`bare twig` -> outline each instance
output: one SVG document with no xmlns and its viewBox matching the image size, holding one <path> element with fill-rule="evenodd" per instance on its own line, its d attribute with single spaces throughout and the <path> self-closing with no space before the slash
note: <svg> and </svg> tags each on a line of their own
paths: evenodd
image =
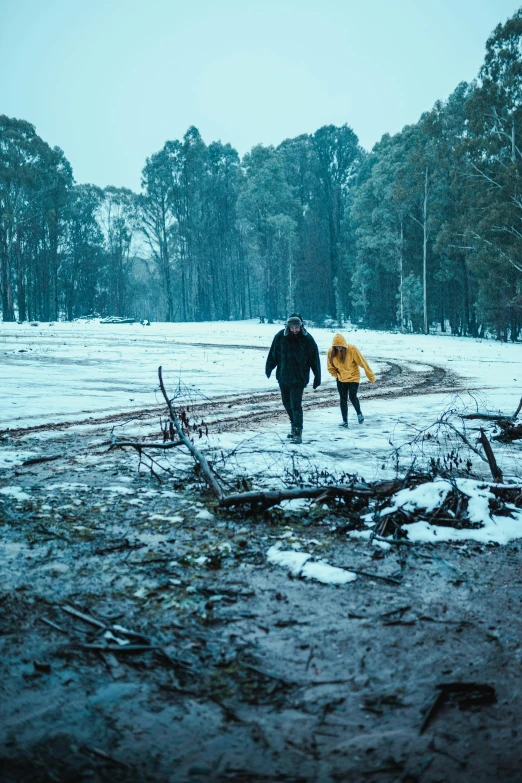
<svg viewBox="0 0 522 783">
<path fill-rule="evenodd" d="M 66 605 L 62 606 L 62 610 L 71 615 L 87 623 L 95 626 L 104 630 L 108 628 L 107 624 L 100 621 L 95 618 L 80 611 L 70 606 Z"/>
<path fill-rule="evenodd" d="M 476 454 L 484 461 L 486 462 L 487 460 L 481 452 L 471 444 L 469 440 L 455 426 L 449 422 L 441 419 L 438 423 L 442 424 L 446 426 L 456 433 L 470 449 Z"/>
</svg>

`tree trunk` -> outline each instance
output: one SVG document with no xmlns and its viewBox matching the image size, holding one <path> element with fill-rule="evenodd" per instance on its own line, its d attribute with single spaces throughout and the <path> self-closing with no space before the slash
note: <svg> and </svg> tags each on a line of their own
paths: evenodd
<svg viewBox="0 0 522 783">
<path fill-rule="evenodd" d="M 404 249 L 404 229 L 403 218 L 401 214 L 400 225 L 400 234 L 399 257 L 399 264 L 400 286 L 399 290 L 400 298 L 400 324 L 401 332 L 405 332 L 404 311 L 403 288 Z"/>
<path fill-rule="evenodd" d="M 424 327 L 424 334 L 429 334 L 428 321 L 427 298 L 427 223 L 428 201 L 428 167 L 426 167 L 425 176 L 424 198 L 423 207 L 423 305 Z"/>
</svg>

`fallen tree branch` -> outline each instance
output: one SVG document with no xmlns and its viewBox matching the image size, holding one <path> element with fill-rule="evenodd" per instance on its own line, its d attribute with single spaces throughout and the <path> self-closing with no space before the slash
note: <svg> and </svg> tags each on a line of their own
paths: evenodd
<svg viewBox="0 0 522 783">
<path fill-rule="evenodd" d="M 478 413 L 462 414 L 460 418 L 474 420 L 478 419 L 497 422 L 503 426 L 512 426 L 513 421 L 515 420 L 522 409 L 522 397 L 514 414 L 511 416 L 504 414 L 496 414 Z"/>
<path fill-rule="evenodd" d="M 63 611 L 89 624 L 105 630 L 108 629 L 107 624 L 68 605 L 65 605 L 61 607 Z"/>
<path fill-rule="evenodd" d="M 139 451 L 145 448 L 156 448 L 165 450 L 180 446 L 181 445 L 185 445 L 184 441 L 180 440 L 179 441 L 160 443 L 144 443 L 129 441 L 114 441 L 111 445 L 109 450 L 120 447 L 133 447 Z"/>
<path fill-rule="evenodd" d="M 373 486 L 362 484 L 356 484 L 352 486 L 337 485 L 308 488 L 301 488 L 261 491 L 252 491 L 225 496 L 220 500 L 220 505 L 226 508 L 246 504 L 257 505 L 264 509 L 276 505 L 285 500 L 302 499 L 312 499 L 317 501 L 337 498 L 335 497 L 350 498 L 363 495 L 370 497 L 377 495 L 391 495 L 399 488 L 401 483 L 388 481 Z"/>
<path fill-rule="evenodd" d="M 381 575 L 366 571 L 352 568 L 348 566 L 343 566 L 341 567 L 349 571 L 358 575 L 373 579 L 384 581 L 388 583 L 400 585 L 402 584 L 402 580 L 392 576 Z"/>
<path fill-rule="evenodd" d="M 54 461 L 63 457 L 65 455 L 59 454 L 58 455 L 46 456 L 37 457 L 28 459 L 22 462 L 22 466 L 25 467 L 38 464 L 40 463 Z"/>
<path fill-rule="evenodd" d="M 162 376 L 162 368 L 161 365 L 158 369 L 159 382 L 160 387 L 168 408 L 170 419 L 176 430 L 180 439 L 200 465 L 204 479 L 216 497 L 221 502 L 224 497 L 224 492 L 204 455 L 197 449 L 184 432 L 181 424 L 173 408 L 171 401 L 166 392 Z"/>
<path fill-rule="evenodd" d="M 490 443 L 483 429 L 480 427 L 480 436 L 479 441 L 483 446 L 487 459 L 494 481 L 498 483 L 503 483 L 503 474 L 497 463 Z"/>
</svg>

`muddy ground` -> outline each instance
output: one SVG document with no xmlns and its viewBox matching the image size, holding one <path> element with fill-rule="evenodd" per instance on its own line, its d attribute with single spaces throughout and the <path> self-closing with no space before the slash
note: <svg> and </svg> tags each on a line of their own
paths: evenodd
<svg viewBox="0 0 522 783">
<path fill-rule="evenodd" d="M 348 520 L 342 507 L 325 505 L 294 513 L 276 509 L 256 516 L 219 509 L 194 474 L 160 483 L 148 472 L 138 472 L 136 455 L 108 450 L 110 422 L 98 421 L 74 427 L 48 425 L 3 433 L 2 448 L 57 458 L 49 462 L 13 466 L 1 473 L 0 487 L 19 487 L 18 497 L 0 494 L 0 692 L 0 769 L 3 781 L 144 781 L 254 781 L 353 781 L 445 783 L 449 781 L 522 781 L 521 622 L 522 581 L 520 544 L 488 548 L 477 544 L 396 546 L 385 551 L 345 537 Z M 352 583 L 338 587 L 291 577 L 285 569 L 267 564 L 266 552 L 278 539 L 319 556 L 332 564 L 364 572 Z M 435 711 L 422 734 L 421 728 L 441 684 L 464 682 L 494 686 L 495 704 L 459 704 L 450 698 Z M 118 638 L 130 642 L 125 651 L 114 651 Z M 390 395 L 398 373 L 390 369 Z M 231 402 L 223 401 L 223 419 Z"/>
</svg>

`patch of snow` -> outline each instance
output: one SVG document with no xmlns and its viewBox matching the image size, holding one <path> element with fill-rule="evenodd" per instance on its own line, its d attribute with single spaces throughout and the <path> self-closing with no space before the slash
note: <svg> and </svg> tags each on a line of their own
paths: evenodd
<svg viewBox="0 0 522 783">
<path fill-rule="evenodd" d="M 477 529 L 457 529 L 450 527 L 430 525 L 427 521 L 422 521 L 403 526 L 408 533 L 408 539 L 413 542 L 432 543 L 437 543 L 453 541 L 466 541 L 470 540 L 485 544 L 492 543 L 504 545 L 514 540 L 522 538 L 522 512 L 519 512 L 515 518 L 500 516 L 489 517 L 482 527 Z"/>
<path fill-rule="evenodd" d="M 430 543 L 473 540 L 482 543 L 506 544 L 513 540 L 522 538 L 522 510 L 509 503 L 512 517 L 491 514 L 489 503 L 496 497 L 491 490 L 491 482 L 459 478 L 454 480 L 456 488 L 468 497 L 468 505 L 467 509 L 469 521 L 473 524 L 480 524 L 481 528 L 469 529 L 458 529 L 452 526 L 431 524 L 424 519 L 402 526 L 408 534 L 408 540 L 417 543 Z M 401 490 L 392 497 L 390 506 L 381 512 L 381 516 L 396 511 L 399 507 L 412 512 L 422 509 L 429 513 L 439 507 L 444 501 L 453 484 L 445 479 L 439 479 L 432 482 L 426 482 L 412 489 Z M 370 540 L 373 530 L 348 531 L 348 537 Z M 511 488 L 519 485 L 508 484 L 503 486 Z M 378 542 L 373 542 L 388 545 L 384 542 Z"/>
<path fill-rule="evenodd" d="M 315 562 L 307 561 L 301 572 L 302 576 L 316 580 L 324 584 L 335 584 L 339 585 L 346 584 L 353 581 L 357 578 L 356 574 L 347 570 L 332 566 L 322 561 Z"/>
<path fill-rule="evenodd" d="M 8 486 L 0 489 L 0 493 L 8 497 L 11 497 L 20 502 L 30 500 L 30 495 L 23 491 L 21 487 L 17 486 Z"/>
<path fill-rule="evenodd" d="M 35 456 L 36 452 L 24 451 L 16 451 L 0 450 L 0 469 L 8 469 L 12 467 L 22 465 L 24 461 Z"/>
<path fill-rule="evenodd" d="M 201 509 L 195 516 L 196 519 L 210 521 L 214 519 L 214 515 L 206 509 Z"/>
<path fill-rule="evenodd" d="M 282 501 L 279 505 L 287 512 L 291 512 L 303 510 L 308 508 L 310 503 L 310 499 L 304 499 L 296 498 L 294 499 L 286 500 Z"/>
<path fill-rule="evenodd" d="M 75 492 L 77 491 L 82 492 L 92 489 L 89 485 L 76 482 L 62 483 L 58 483 L 49 485 L 45 488 L 48 490 L 53 490 Z"/>
<path fill-rule="evenodd" d="M 404 489 L 395 494 L 392 499 L 392 505 L 381 512 L 381 516 L 394 512 L 399 508 L 403 508 L 406 511 L 413 512 L 419 509 L 423 509 L 430 513 L 442 504 L 446 498 L 452 487 L 451 483 L 444 479 L 436 479 L 435 481 L 424 483 L 412 489 Z"/>
<path fill-rule="evenodd" d="M 135 491 L 127 487 L 119 485 L 112 485 L 102 488 L 113 493 L 123 495 L 134 495 Z"/>
<path fill-rule="evenodd" d="M 268 562 L 288 569 L 295 576 L 303 576 L 320 582 L 324 584 L 346 584 L 353 581 L 357 578 L 355 573 L 336 567 L 332 566 L 323 561 L 316 562 L 311 560 L 312 555 L 305 552 L 299 552 L 292 550 L 281 550 L 275 545 L 268 550 L 267 555 Z"/>
<path fill-rule="evenodd" d="M 149 516 L 149 520 L 156 521 L 154 520 L 168 522 L 173 524 L 178 523 L 183 521 L 183 517 L 179 515 L 168 516 L 160 514 L 153 514 Z"/>
<path fill-rule="evenodd" d="M 119 645 L 123 646 L 129 644 L 128 640 L 122 639 L 116 636 L 109 630 L 108 630 L 103 634 L 104 638 L 108 641 L 114 641 Z"/>
</svg>

